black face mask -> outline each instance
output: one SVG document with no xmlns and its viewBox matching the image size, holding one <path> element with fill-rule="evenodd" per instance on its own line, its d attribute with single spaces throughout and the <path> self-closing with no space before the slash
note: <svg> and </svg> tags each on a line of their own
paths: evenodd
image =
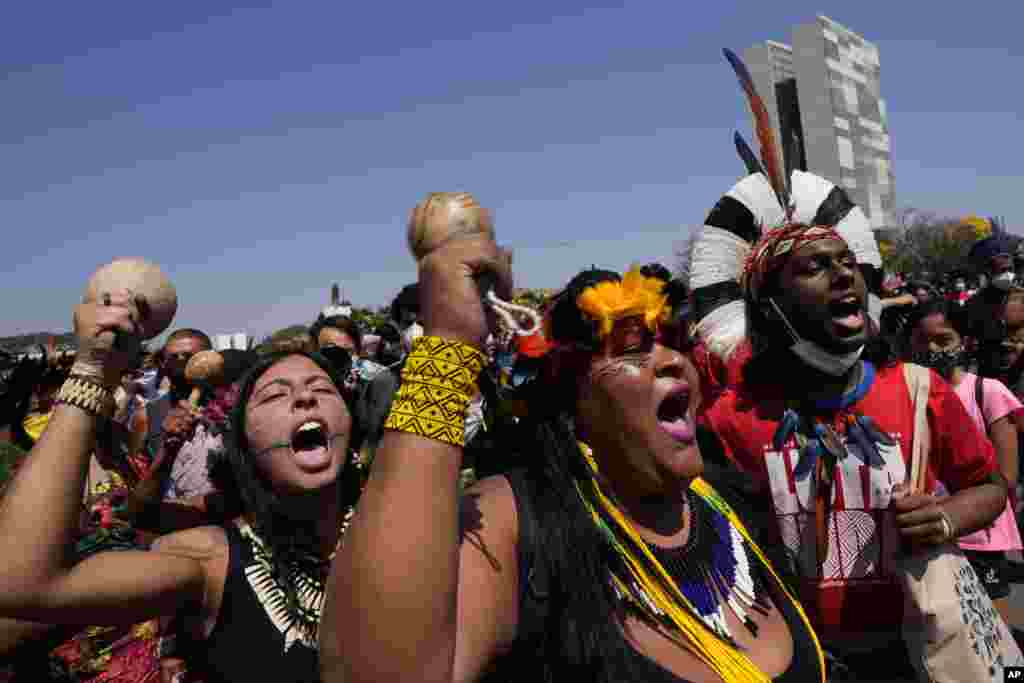
<svg viewBox="0 0 1024 683">
<path fill-rule="evenodd" d="M 943 377 L 948 380 L 952 375 L 954 370 L 958 367 L 964 365 L 966 357 L 963 347 L 958 347 L 955 349 L 935 351 L 920 352 L 913 354 L 913 362 L 926 367 L 933 369 Z"/>
<path fill-rule="evenodd" d="M 343 377 L 347 377 L 351 370 L 353 363 L 353 359 L 351 353 L 347 350 L 338 346 L 331 345 L 320 348 L 320 353 L 328 360 L 339 375 Z"/>
<path fill-rule="evenodd" d="M 404 356 L 403 350 L 400 342 L 381 342 L 378 349 L 377 358 L 378 363 L 387 366 L 401 361 Z"/>
</svg>

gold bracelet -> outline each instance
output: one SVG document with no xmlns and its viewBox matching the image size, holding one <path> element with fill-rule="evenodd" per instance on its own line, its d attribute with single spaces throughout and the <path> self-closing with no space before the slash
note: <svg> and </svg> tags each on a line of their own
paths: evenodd
<svg viewBox="0 0 1024 683">
<path fill-rule="evenodd" d="M 113 393 L 105 386 L 91 377 L 78 375 L 71 375 L 63 384 L 55 399 L 55 403 L 75 406 L 95 416 L 109 418 L 113 415 L 115 404 Z"/>
<path fill-rule="evenodd" d="M 422 436 L 460 447 L 465 445 L 465 411 L 477 391 L 477 380 L 485 362 L 484 354 L 471 346 L 437 337 L 421 337 L 415 340 L 402 372 L 402 382 L 394 399 L 384 428 Z"/>
</svg>

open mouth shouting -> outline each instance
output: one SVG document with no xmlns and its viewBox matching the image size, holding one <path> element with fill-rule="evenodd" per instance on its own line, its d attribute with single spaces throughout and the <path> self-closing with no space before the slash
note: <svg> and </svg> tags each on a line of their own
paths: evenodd
<svg viewBox="0 0 1024 683">
<path fill-rule="evenodd" d="M 854 335 L 864 329 L 865 323 L 864 306 L 860 297 L 855 294 L 847 294 L 830 302 L 828 306 L 829 314 L 834 327 L 840 336 Z"/>
<path fill-rule="evenodd" d="M 290 441 L 291 450 L 298 465 L 303 469 L 309 471 L 317 471 L 325 468 L 331 464 L 330 445 L 330 436 L 325 422 L 318 418 L 304 420 L 293 432 Z"/>
<path fill-rule="evenodd" d="M 688 385 L 680 384 L 666 394 L 658 405 L 657 418 L 659 427 L 676 441 L 681 444 L 692 444 L 695 440 L 695 428 L 694 421 L 689 409 L 690 393 Z"/>
</svg>

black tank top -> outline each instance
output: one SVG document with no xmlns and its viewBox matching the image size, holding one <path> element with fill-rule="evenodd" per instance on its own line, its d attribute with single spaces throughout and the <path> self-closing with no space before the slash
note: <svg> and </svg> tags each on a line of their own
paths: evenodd
<svg viewBox="0 0 1024 683">
<path fill-rule="evenodd" d="M 287 650 L 284 636 L 267 613 L 274 605 L 265 608 L 246 575 L 246 568 L 255 563 L 251 544 L 233 523 L 225 527 L 230 549 L 229 566 L 224 588 L 223 598 L 215 626 L 208 639 L 193 644 L 195 649 L 189 658 L 190 665 L 202 673 L 205 683 L 251 683 L 255 681 L 285 681 L 297 683 L 318 683 L 320 679 L 318 653 L 300 641 L 292 642 Z"/>
<path fill-rule="evenodd" d="M 537 520 L 529 475 L 523 470 L 513 470 L 504 474 L 512 489 L 516 504 L 519 523 L 519 545 L 518 549 L 520 580 L 519 611 L 520 615 L 516 638 L 511 651 L 498 660 L 485 678 L 490 683 L 522 678 L 522 668 L 515 674 L 517 667 L 538 666 L 538 632 L 543 629 L 548 616 L 546 600 L 550 578 L 544 576 L 534 556 L 544 551 L 538 544 Z M 792 659 L 788 668 L 781 674 L 773 679 L 774 683 L 812 683 L 823 679 L 812 633 L 789 599 L 781 599 L 774 590 L 772 597 L 790 631 L 793 647 Z M 627 643 L 627 651 L 633 660 L 632 669 L 639 674 L 642 683 L 689 683 L 640 653 Z M 735 497 L 726 482 L 716 481 L 714 468 L 706 467 L 704 477 L 733 508 L 746 525 L 751 518 L 743 513 L 743 502 Z M 764 585 L 775 586 L 774 581 L 758 563 Z M 748 530 L 757 537 L 755 526 L 748 523 Z M 771 558 L 771 553 L 762 546 L 777 569 L 781 566 Z"/>
</svg>

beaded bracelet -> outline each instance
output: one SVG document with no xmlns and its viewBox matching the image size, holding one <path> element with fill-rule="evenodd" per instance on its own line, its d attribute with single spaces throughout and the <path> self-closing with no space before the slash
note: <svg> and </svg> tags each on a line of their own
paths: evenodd
<svg viewBox="0 0 1024 683">
<path fill-rule="evenodd" d="M 55 403 L 75 406 L 95 416 L 109 418 L 113 415 L 115 404 L 113 393 L 109 388 L 90 376 L 72 374 L 62 385 L 55 399 Z"/>
<path fill-rule="evenodd" d="M 485 363 L 484 353 L 470 346 L 436 337 L 423 336 L 415 340 L 402 372 L 402 381 L 384 426 L 388 429 L 422 436 L 460 447 L 465 446 L 465 410 L 477 392 L 477 379 Z"/>
</svg>

